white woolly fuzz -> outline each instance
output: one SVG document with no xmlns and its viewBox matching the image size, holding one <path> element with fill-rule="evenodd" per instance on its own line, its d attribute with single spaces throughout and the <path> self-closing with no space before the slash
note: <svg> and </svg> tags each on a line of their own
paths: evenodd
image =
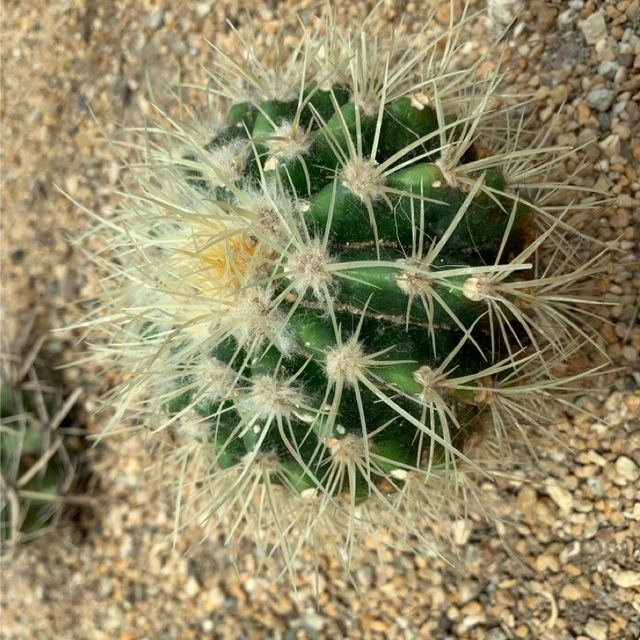
<svg viewBox="0 0 640 640">
<path fill-rule="evenodd" d="M 365 358 L 364 352 L 360 343 L 355 340 L 350 340 L 349 342 L 340 345 L 328 353 L 326 359 L 326 369 L 327 375 L 330 381 L 343 381 L 350 385 L 355 385 L 365 370 L 364 364 Z"/>
<path fill-rule="evenodd" d="M 295 250 L 287 257 L 286 266 L 287 277 L 291 279 L 295 291 L 302 296 L 309 288 L 313 293 L 316 299 L 323 299 L 323 293 L 331 284 L 333 275 L 325 268 L 333 261 L 319 239 L 313 238 L 309 243 Z"/>
<path fill-rule="evenodd" d="M 265 140 L 265 144 L 267 148 L 270 157 L 265 164 L 265 170 L 275 169 L 279 161 L 292 159 L 306 154 L 309 150 L 311 142 L 310 135 L 299 126 L 289 121 L 285 121 L 274 129 Z"/>
<path fill-rule="evenodd" d="M 194 411 L 189 409 L 181 418 L 173 430 L 173 435 L 178 442 L 187 446 L 194 443 L 203 443 L 207 441 L 210 433 L 210 426 L 208 422 Z"/>
<path fill-rule="evenodd" d="M 351 464 L 355 462 L 361 462 L 365 457 L 366 445 L 363 438 L 353 434 L 349 434 L 339 439 L 333 438 L 327 439 L 327 445 L 334 460 L 342 465 Z"/>
<path fill-rule="evenodd" d="M 347 161 L 343 166 L 341 170 L 340 177 L 341 181 L 356 195 L 363 201 L 371 201 L 379 199 L 383 193 L 384 177 L 377 169 L 377 163 L 371 159 L 364 159 L 354 158 Z"/>
<path fill-rule="evenodd" d="M 412 260 L 405 260 L 398 263 L 408 267 L 402 274 L 396 277 L 395 281 L 399 289 L 412 298 L 416 297 L 429 291 L 434 280 L 430 275 L 427 275 L 428 269 L 428 265 L 424 265 L 420 261 Z"/>
<path fill-rule="evenodd" d="M 267 184 L 262 189 L 258 190 L 250 185 L 238 193 L 238 204 L 242 209 L 242 213 L 252 220 L 254 234 L 261 238 L 266 246 L 281 251 L 287 246 L 293 234 L 298 232 L 299 222 L 295 214 L 295 204 L 289 196 Z"/>
<path fill-rule="evenodd" d="M 235 140 L 213 150 L 208 152 L 208 157 L 205 157 L 205 162 L 198 168 L 210 166 L 210 172 L 203 175 L 204 179 L 211 179 L 213 184 L 222 186 L 234 183 L 242 178 L 242 169 L 248 146 L 246 141 L 242 140 Z"/>
<path fill-rule="evenodd" d="M 238 296 L 235 304 L 229 311 L 223 320 L 224 324 L 236 339 L 239 345 L 248 348 L 255 348 L 262 345 L 266 342 L 274 344 L 282 353 L 288 354 L 291 347 L 291 340 L 287 336 L 285 318 L 282 312 L 274 308 L 272 293 L 266 289 L 254 289 Z"/>
<path fill-rule="evenodd" d="M 278 379 L 274 377 L 263 375 L 252 379 L 251 389 L 240 399 L 239 407 L 242 414 L 256 418 L 267 419 L 279 416 L 284 417 L 289 417 L 302 408 L 305 402 L 304 395 L 296 386 L 289 382 Z"/>
<path fill-rule="evenodd" d="M 235 389 L 238 383 L 238 375 L 230 365 L 215 358 L 203 358 L 193 370 L 193 374 L 199 382 L 198 389 L 199 394 L 197 399 L 210 403 L 235 397 L 239 394 Z"/>
</svg>

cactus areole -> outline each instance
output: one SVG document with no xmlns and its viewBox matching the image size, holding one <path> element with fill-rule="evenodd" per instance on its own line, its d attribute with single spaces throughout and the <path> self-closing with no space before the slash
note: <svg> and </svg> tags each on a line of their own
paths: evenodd
<svg viewBox="0 0 640 640">
<path fill-rule="evenodd" d="M 365 37 L 366 30 L 344 38 L 311 34 L 286 64 L 267 66 L 249 51 L 245 68 L 222 55 L 213 75 L 214 120 L 183 125 L 165 117 L 166 134 L 145 132 L 146 161 L 134 169 L 140 191 L 131 193 L 120 219 L 107 225 L 118 230 L 112 249 L 122 263 L 110 273 L 111 353 L 126 373 L 119 398 L 135 405 L 147 426 L 188 437 L 184 449 L 205 460 L 201 479 L 214 488 L 207 515 L 227 510 L 245 517 L 253 501 L 272 510 L 271 523 L 282 531 L 296 528 L 296 504 L 313 504 L 318 513 L 342 513 L 352 525 L 361 506 L 374 503 L 401 520 L 404 531 L 414 534 L 405 497 L 415 489 L 431 505 L 455 492 L 465 472 L 485 474 L 469 445 L 484 428 L 499 445 L 543 421 L 549 399 L 570 386 L 553 371 L 590 338 L 583 321 L 584 286 L 601 267 L 578 256 L 582 235 L 565 223 L 567 187 L 551 177 L 567 151 L 550 146 L 543 134 L 528 132 L 518 106 L 498 99 L 499 71 L 481 74 L 481 59 L 458 71 L 449 65 L 464 22 L 429 42 L 424 34 L 396 41 Z M 442 494 L 442 477 L 454 480 Z M 313 517 L 300 526 L 306 534 Z"/>
</svg>

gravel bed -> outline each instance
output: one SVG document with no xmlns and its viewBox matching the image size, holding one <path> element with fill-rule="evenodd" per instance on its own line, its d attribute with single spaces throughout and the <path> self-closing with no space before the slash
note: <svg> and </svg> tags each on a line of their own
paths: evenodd
<svg viewBox="0 0 640 640">
<path fill-rule="evenodd" d="M 240 549 L 235 563 L 214 532 L 204 541 L 198 528 L 189 526 L 173 543 L 173 496 L 148 467 L 153 446 L 140 435 L 103 440 L 91 453 L 98 505 L 92 513 L 26 548 L 2 568 L 2 639 L 215 639 L 458 638 L 504 640 L 509 638 L 602 640 L 640 638 L 640 270 L 640 0 L 489 2 L 491 20 L 480 18 L 470 27 L 469 56 L 477 56 L 518 7 L 523 9 L 506 34 L 505 85 L 534 95 L 533 108 L 540 125 L 552 126 L 551 142 L 585 147 L 567 158 L 563 172 L 572 173 L 581 158 L 587 162 L 581 184 L 612 194 L 616 199 L 595 218 L 579 222 L 601 240 L 618 240 L 619 252 L 602 287 L 607 306 L 598 307 L 594 321 L 615 370 L 598 378 L 599 390 L 586 390 L 578 412 L 568 410 L 557 426 L 567 446 L 535 441 L 539 460 L 517 451 L 523 462 L 497 486 L 487 487 L 513 525 L 476 524 L 455 534 L 459 556 L 451 566 L 435 556 L 365 549 L 348 583 L 336 558 L 320 553 L 317 583 L 312 578 L 313 557 L 302 560 L 294 580 L 258 578 L 254 548 Z M 100 283 L 84 252 L 101 250 L 100 238 L 85 238 L 92 221 L 72 200 L 104 216 L 113 209 L 120 167 L 104 137 L 143 123 L 150 109 L 149 91 L 164 109 L 177 110 L 171 89 L 178 81 L 203 82 L 202 67 L 212 58 L 207 39 L 231 54 L 238 49 L 232 26 L 242 35 L 257 32 L 258 45 L 267 51 L 280 27 L 295 34 L 298 14 L 308 21 L 319 5 L 309 1 L 236 2 L 116 1 L 5 2 L 2 19 L 2 330 L 12 336 L 35 310 L 42 328 L 58 329 L 78 320 L 78 306 L 86 310 Z M 69 392 L 82 383 L 88 431 L 98 433 L 103 417 L 94 414 L 99 394 L 114 380 L 88 363 L 62 370 L 62 383 Z M 428 11 L 422 2 L 384 2 L 378 17 L 391 27 L 404 13 L 417 26 Z M 54 334 L 47 347 L 51 363 L 72 362 L 80 332 Z M 373 2 L 339 2 L 341 19 L 361 20 Z M 435 3 L 439 29 L 449 20 L 447 3 Z"/>
</svg>

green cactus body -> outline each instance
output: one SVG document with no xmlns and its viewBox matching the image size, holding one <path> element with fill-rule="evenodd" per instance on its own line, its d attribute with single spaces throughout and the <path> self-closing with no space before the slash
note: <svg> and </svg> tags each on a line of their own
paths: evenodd
<svg viewBox="0 0 640 640">
<path fill-rule="evenodd" d="M 268 290 L 268 310 L 249 307 L 249 312 L 277 313 L 283 319 L 278 331 L 287 338 L 284 345 L 267 332 L 242 339 L 232 334 L 202 356 L 215 359 L 237 383 L 213 402 L 196 400 L 207 395 L 194 375 L 180 382 L 190 388 L 167 404 L 174 415 L 192 408 L 210 428 L 210 439 L 220 466 L 227 469 L 249 456 L 273 455 L 291 486 L 298 491 L 349 492 L 349 477 L 336 484 L 332 470 L 333 452 L 345 438 L 362 440 L 367 463 L 356 471 L 357 499 L 365 498 L 376 484 L 405 471 L 445 464 L 447 450 L 460 448 L 482 409 L 479 390 L 444 389 L 441 404 L 428 403 L 430 375 L 449 357 L 446 369 L 472 378 L 501 356 L 489 339 L 486 304 L 467 290 L 475 268 L 495 263 L 501 247 L 522 248 L 528 214 L 522 206 L 512 215 L 508 197 L 492 198 L 485 185 L 500 191 L 506 182 L 498 169 L 483 173 L 467 191 L 448 184 L 438 162 L 441 155 L 433 138 L 439 127 L 437 115 L 428 107 L 415 108 L 406 97 L 386 103 L 381 120 L 365 116 L 340 86 L 320 93 L 305 87 L 303 102 L 271 102 L 232 105 L 222 130 L 206 146 L 208 153 L 227 152 L 240 136 L 246 140 L 244 175 L 237 183 L 258 191 L 286 194 L 292 203 L 292 217 L 265 225 L 260 217 L 243 234 L 241 244 L 252 255 L 236 265 L 237 295 L 251 295 L 253 289 Z M 199 177 L 194 189 L 214 195 L 227 187 Z M 291 225 L 303 240 L 293 251 L 286 237 Z M 440 240 L 442 244 L 435 264 L 427 264 L 424 257 Z M 218 266 L 227 269 L 236 260 L 231 247 Z M 240 206 L 242 201 L 228 192 L 223 201 Z M 287 130 L 295 157 L 281 138 Z M 376 166 L 385 166 L 384 174 L 374 175 Z M 304 122 L 305 133 L 292 131 Z M 330 312 L 323 291 L 331 298 Z"/>
<path fill-rule="evenodd" d="M 117 325 L 130 336 L 131 354 L 115 343 L 111 350 L 126 372 L 126 398 L 143 393 L 143 405 L 155 428 L 188 429 L 212 467 L 206 477 L 221 490 L 210 508 L 215 512 L 236 506 L 242 520 L 258 487 L 267 490 L 276 528 L 295 521 L 296 499 L 305 506 L 319 499 L 319 514 L 330 508 L 354 522 L 356 505 L 375 503 L 397 518 L 403 513 L 405 497 L 415 491 L 430 504 L 439 478 L 486 471 L 473 461 L 469 442 L 489 424 L 501 442 L 511 427 L 520 435 L 544 414 L 547 400 L 570 385 L 553 373 L 588 337 L 579 308 L 590 301 L 584 287 L 602 268 L 596 259 L 582 263 L 568 244 L 583 238 L 565 223 L 559 188 L 545 186 L 546 177 L 564 153 L 533 137 L 527 151 L 506 124 L 517 106 L 490 107 L 500 75 L 481 79 L 476 68 L 452 72 L 438 57 L 442 41 L 381 45 L 377 38 L 368 43 L 364 30 L 352 40 L 310 39 L 303 58 L 292 59 L 302 70 L 293 84 L 283 67 L 259 68 L 246 77 L 264 79 L 232 92 L 234 63 L 218 92 L 230 95 L 218 105 L 223 116 L 213 130 L 172 135 L 167 155 L 151 151 L 148 174 L 140 175 L 142 195 L 134 194 L 112 250 L 134 269 L 115 269 L 123 280 L 107 303 L 131 320 Z M 288 497 L 280 508 L 271 498 L 276 487 Z M 403 531 L 421 535 L 411 522 L 402 521 Z M 388 67 L 396 58 L 404 60 L 401 72 Z"/>
</svg>

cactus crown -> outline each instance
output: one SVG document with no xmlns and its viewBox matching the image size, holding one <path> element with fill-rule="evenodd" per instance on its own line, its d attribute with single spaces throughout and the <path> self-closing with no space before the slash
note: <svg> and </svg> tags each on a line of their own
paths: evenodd
<svg viewBox="0 0 640 640">
<path fill-rule="evenodd" d="M 147 146 L 146 167 L 134 172 L 140 184 L 119 220 L 107 224 L 117 232 L 111 249 L 128 266 L 111 269 L 110 278 L 118 281 L 108 295 L 113 335 L 110 352 L 128 374 L 118 397 L 123 406 L 136 402 L 145 425 L 176 432 L 179 457 L 206 483 L 208 499 L 199 518 L 229 512 L 235 533 L 251 512 L 279 533 L 279 544 L 289 559 L 299 548 L 295 533 L 308 540 L 318 523 L 343 524 L 342 539 L 349 550 L 355 526 L 394 521 L 403 532 L 423 537 L 410 512 L 458 505 L 469 477 L 488 473 L 483 463 L 474 460 L 472 443 L 486 438 L 508 448 L 511 435 L 544 424 L 549 398 L 572 391 L 574 377 L 556 373 L 583 343 L 594 341 L 585 324 L 590 298 L 584 286 L 601 271 L 601 254 L 585 262 L 579 255 L 584 237 L 566 222 L 566 211 L 595 209 L 595 200 L 576 204 L 552 175 L 569 151 L 547 145 L 547 134 L 529 134 L 518 105 L 500 99 L 500 70 L 485 73 L 481 59 L 463 69 L 453 66 L 465 17 L 437 37 L 385 38 L 367 35 L 367 24 L 345 36 L 332 22 L 305 36 L 287 62 L 266 66 L 250 48 L 244 66 L 219 53 L 210 89 L 216 122 L 184 125 L 166 117 L 167 133 Z"/>
</svg>

